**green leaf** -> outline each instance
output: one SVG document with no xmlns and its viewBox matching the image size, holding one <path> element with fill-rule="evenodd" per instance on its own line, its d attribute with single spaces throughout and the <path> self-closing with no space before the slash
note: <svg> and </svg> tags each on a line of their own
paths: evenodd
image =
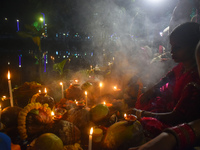
<svg viewBox="0 0 200 150">
<path fill-rule="evenodd" d="M 54 64 L 53 66 L 53 70 L 57 72 L 59 72 L 60 75 L 64 74 L 63 73 L 63 69 L 66 63 L 67 59 L 63 60 L 62 62 Z"/>
</svg>

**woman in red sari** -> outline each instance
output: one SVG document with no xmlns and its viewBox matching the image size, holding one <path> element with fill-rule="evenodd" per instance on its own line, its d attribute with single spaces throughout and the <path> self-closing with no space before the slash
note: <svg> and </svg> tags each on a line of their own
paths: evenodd
<svg viewBox="0 0 200 150">
<path fill-rule="evenodd" d="M 139 147 L 131 148 L 128 150 L 172 150 L 177 149 L 181 150 L 186 149 L 190 149 L 194 150 L 193 147 L 198 146 L 200 146 L 200 119 L 194 121 L 193 122 L 181 124 L 167 129 L 155 138 L 144 144 Z M 196 49 L 196 58 L 199 75 L 200 77 L 200 40 Z"/>
<path fill-rule="evenodd" d="M 193 121 L 194 120 L 200 118 L 200 79 L 199 79 L 197 67 L 195 59 L 195 49 L 198 43 L 200 36 L 200 28 L 199 24 L 193 22 L 189 22 L 181 25 L 174 29 L 170 35 L 170 39 L 172 59 L 179 64 L 175 67 L 157 84 L 151 89 L 142 95 L 138 100 L 134 109 L 129 110 L 128 112 L 136 115 L 140 119 L 141 117 L 141 122 L 146 130 L 147 130 L 155 135 L 159 134 L 161 131 L 167 127 L 185 122 Z M 162 92 L 161 90 L 163 85 L 165 88 Z"/>
</svg>

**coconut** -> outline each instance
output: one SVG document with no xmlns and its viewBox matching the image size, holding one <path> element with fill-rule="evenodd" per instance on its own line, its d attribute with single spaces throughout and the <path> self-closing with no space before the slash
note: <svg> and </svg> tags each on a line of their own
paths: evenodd
<svg viewBox="0 0 200 150">
<path fill-rule="evenodd" d="M 18 116 L 19 112 L 23 109 L 21 108 L 16 106 L 12 107 L 9 106 L 9 107 L 4 108 L 1 113 L 1 121 L 7 128 L 12 127 L 17 127 L 18 123 Z"/>
<path fill-rule="evenodd" d="M 106 105 L 102 104 L 97 104 L 97 105 L 93 107 L 90 109 L 91 119 L 93 122 L 99 122 L 108 117 L 109 113 L 109 109 Z"/>
<path fill-rule="evenodd" d="M 128 147 L 132 147 L 140 145 L 144 143 L 144 138 L 145 140 L 143 133 L 142 127 L 139 121 L 135 121 L 134 123 L 130 124 L 129 122 L 125 121 L 120 121 L 110 126 L 107 131 L 104 138 L 102 143 L 104 148 L 107 149 L 128 149 Z"/>
<path fill-rule="evenodd" d="M 89 111 L 87 109 L 73 108 L 71 109 L 66 113 L 63 115 L 62 119 L 65 120 L 66 120 L 72 123 L 76 126 L 81 130 L 85 128 L 85 126 L 86 128 L 90 120 Z"/>
<path fill-rule="evenodd" d="M 62 140 L 59 137 L 52 133 L 45 133 L 43 134 L 36 139 L 34 147 L 34 150 L 63 150 L 64 147 L 63 144 Z"/>
<path fill-rule="evenodd" d="M 53 97 L 50 96 L 45 93 L 38 93 L 32 96 L 34 97 L 31 98 L 31 102 L 38 102 L 42 104 L 43 104 L 47 103 L 50 108 L 53 109 L 55 105 L 55 101 Z"/>
<path fill-rule="evenodd" d="M 70 145 L 75 143 L 79 141 L 81 136 L 80 130 L 73 124 L 67 121 L 63 120 L 60 120 L 54 124 L 53 129 L 53 133 L 54 133 L 63 141 L 64 145 Z"/>
<path fill-rule="evenodd" d="M 65 90 L 65 98 L 69 100 L 75 100 L 75 99 L 79 100 L 82 96 L 83 95 L 82 91 L 79 87 L 72 85 L 71 84 L 69 88 Z"/>
</svg>

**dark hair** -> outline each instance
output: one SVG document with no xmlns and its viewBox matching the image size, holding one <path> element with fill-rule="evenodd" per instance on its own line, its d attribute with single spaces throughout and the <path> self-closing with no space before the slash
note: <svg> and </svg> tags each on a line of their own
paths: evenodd
<svg viewBox="0 0 200 150">
<path fill-rule="evenodd" d="M 191 46 L 189 47 L 195 48 L 197 45 L 199 41 L 200 37 L 200 24 L 193 22 L 186 22 L 188 23 L 184 23 L 178 26 L 171 32 L 170 37 L 169 35 L 170 40 L 173 39 L 177 40 L 183 44 L 184 45 Z"/>
</svg>

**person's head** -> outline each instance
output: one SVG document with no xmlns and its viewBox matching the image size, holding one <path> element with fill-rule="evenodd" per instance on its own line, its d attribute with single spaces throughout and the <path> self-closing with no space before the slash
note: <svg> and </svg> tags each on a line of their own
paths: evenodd
<svg viewBox="0 0 200 150">
<path fill-rule="evenodd" d="M 198 23 L 192 22 L 189 22 L 182 24 L 175 28 L 171 33 L 169 37 L 170 39 L 171 48 L 172 60 L 173 58 L 175 62 L 184 62 L 192 60 L 192 59 L 195 60 L 195 49 L 199 40 L 200 36 L 200 26 Z"/>
</svg>

